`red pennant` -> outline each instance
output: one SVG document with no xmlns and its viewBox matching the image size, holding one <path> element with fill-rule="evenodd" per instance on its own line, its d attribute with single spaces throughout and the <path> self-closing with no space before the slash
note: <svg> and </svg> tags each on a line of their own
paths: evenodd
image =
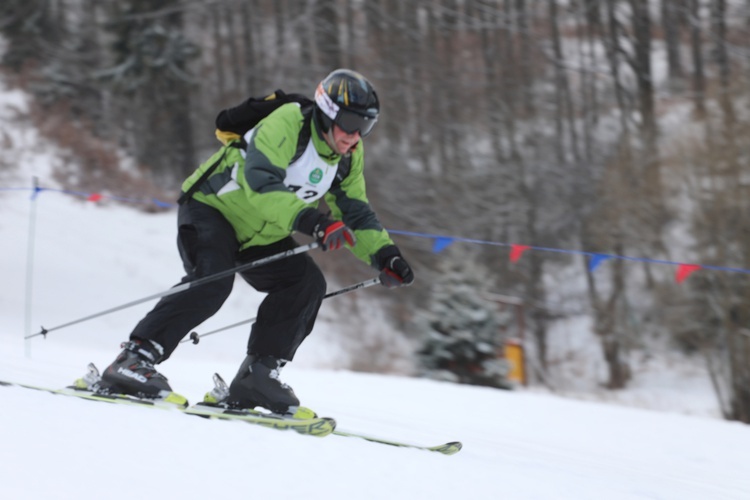
<svg viewBox="0 0 750 500">
<path fill-rule="evenodd" d="M 518 261 L 522 257 L 523 253 L 531 248 L 530 246 L 513 244 L 511 247 L 510 257 L 510 261 L 514 263 Z"/>
<path fill-rule="evenodd" d="M 675 279 L 677 283 L 681 283 L 685 281 L 691 274 L 700 269 L 701 269 L 701 265 L 689 264 L 679 264 L 675 274 Z"/>
<path fill-rule="evenodd" d="M 103 197 L 104 196 L 98 193 L 93 193 L 88 196 L 87 201 L 96 202 L 100 201 Z"/>
</svg>

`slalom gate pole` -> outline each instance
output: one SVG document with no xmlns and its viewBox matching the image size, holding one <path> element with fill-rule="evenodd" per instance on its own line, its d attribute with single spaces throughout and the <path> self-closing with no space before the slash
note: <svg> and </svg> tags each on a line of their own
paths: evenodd
<svg viewBox="0 0 750 500">
<path fill-rule="evenodd" d="M 208 336 L 243 325 L 251 323 L 255 321 L 257 317 L 256 317 L 234 323 L 212 331 L 203 334 L 199 334 L 196 332 L 191 332 L 188 338 L 181 340 L 180 343 L 191 342 L 194 344 L 198 344 L 201 338 Z M 347 293 L 355 290 L 372 286 L 380 283 L 380 278 L 374 278 L 372 279 L 363 281 L 343 288 L 325 295 L 323 299 L 326 299 Z"/>
<path fill-rule="evenodd" d="M 25 355 L 27 358 L 31 357 L 31 344 L 27 337 L 31 332 L 31 321 L 32 315 L 34 263 L 36 227 L 37 201 L 38 195 L 40 191 L 38 177 L 33 176 L 32 180 L 33 184 L 33 191 L 29 213 L 29 220 L 27 246 L 26 279 L 25 308 L 25 325 L 24 329 L 25 341 Z"/>
<path fill-rule="evenodd" d="M 47 333 L 80 323 L 121 310 L 155 299 L 170 296 L 201 285 L 227 277 L 232 276 L 237 273 L 258 267 L 279 260 L 306 252 L 319 247 L 320 245 L 317 241 L 286 251 L 243 264 L 233 268 L 201 278 L 175 286 L 166 291 L 152 295 L 112 308 L 57 326 L 45 330 L 43 326 L 39 332 L 25 337 L 26 340 L 40 335 L 46 337 Z"/>
</svg>

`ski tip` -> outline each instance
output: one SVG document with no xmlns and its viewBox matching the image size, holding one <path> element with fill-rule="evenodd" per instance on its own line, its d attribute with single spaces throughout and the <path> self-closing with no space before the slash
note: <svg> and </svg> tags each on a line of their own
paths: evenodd
<svg viewBox="0 0 750 500">
<path fill-rule="evenodd" d="M 312 421 L 317 421 L 318 423 L 310 425 L 308 429 L 301 433 L 306 434 L 318 437 L 323 437 L 327 436 L 331 434 L 335 431 L 337 423 L 336 423 L 335 419 L 328 417 L 317 417 Z"/>
<path fill-rule="evenodd" d="M 430 451 L 438 452 L 444 455 L 453 455 L 459 452 L 463 447 L 462 442 L 451 442 L 429 448 Z"/>
</svg>

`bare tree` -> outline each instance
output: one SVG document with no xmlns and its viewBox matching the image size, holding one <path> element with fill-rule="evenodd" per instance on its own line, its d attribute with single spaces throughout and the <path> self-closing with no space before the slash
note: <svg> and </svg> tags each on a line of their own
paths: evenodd
<svg viewBox="0 0 750 500">
<path fill-rule="evenodd" d="M 705 94 L 706 88 L 702 48 L 702 36 L 700 12 L 700 0 L 688 0 L 690 32 L 690 43 L 693 67 L 692 74 L 692 84 L 693 98 L 696 116 L 700 119 L 705 118 L 706 114 Z"/>
<path fill-rule="evenodd" d="M 339 33 L 339 20 L 337 4 L 337 0 L 313 0 L 313 16 L 315 20 L 313 24 L 315 36 L 315 46 L 317 50 L 317 63 L 327 72 L 342 66 L 342 50 Z"/>
<path fill-rule="evenodd" d="M 661 0 L 661 24 L 663 28 L 669 76 L 673 86 L 675 82 L 680 82 L 684 76 L 684 70 L 681 55 L 681 44 L 680 35 L 683 17 L 680 12 L 680 8 L 682 3 L 675 0 Z"/>
</svg>

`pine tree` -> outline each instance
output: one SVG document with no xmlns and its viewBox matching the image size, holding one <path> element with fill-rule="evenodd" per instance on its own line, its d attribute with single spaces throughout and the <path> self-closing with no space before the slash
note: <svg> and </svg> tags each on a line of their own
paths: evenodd
<svg viewBox="0 0 750 500">
<path fill-rule="evenodd" d="M 189 75 L 189 63 L 199 55 L 198 47 L 184 35 L 182 15 L 179 10 L 180 0 L 164 0 L 157 2 L 146 0 L 132 0 L 117 3 L 110 13 L 110 32 L 113 37 L 114 65 L 98 74 L 102 80 L 108 82 L 118 98 L 124 119 L 122 124 L 129 132 L 132 149 L 139 163 L 149 166 L 155 181 L 169 187 L 196 168 L 191 116 L 191 87 L 198 82 Z"/>
<path fill-rule="evenodd" d="M 46 0 L 3 0 L 0 4 L 0 33 L 7 39 L 8 45 L 2 56 L 1 64 L 17 71 L 22 69 L 24 65 L 44 60 L 46 53 L 43 49 L 47 43 L 55 44 L 59 27 L 53 16 L 50 3 Z"/>
<path fill-rule="evenodd" d="M 511 388 L 506 376 L 509 370 L 508 363 L 501 357 L 504 340 L 503 329 L 514 319 L 500 315 L 495 303 L 482 297 L 482 271 L 479 267 L 465 261 L 459 267 L 443 274 L 433 287 L 430 310 L 416 322 L 424 339 L 418 355 L 421 366 L 421 375 L 430 378 L 468 384 L 504 388 Z"/>
</svg>

